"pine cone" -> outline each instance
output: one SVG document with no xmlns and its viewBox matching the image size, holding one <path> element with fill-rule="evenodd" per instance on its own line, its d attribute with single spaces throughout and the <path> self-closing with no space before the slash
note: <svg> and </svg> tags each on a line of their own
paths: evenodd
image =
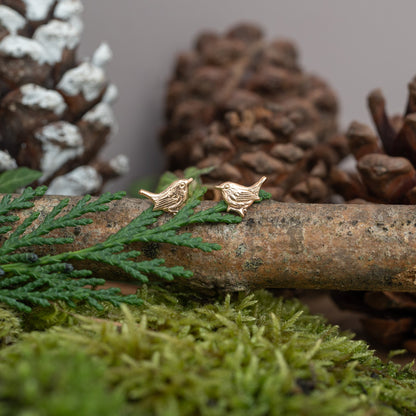
<svg viewBox="0 0 416 416">
<path fill-rule="evenodd" d="M 404 115 L 391 117 L 386 113 L 384 97 L 379 89 L 371 92 L 368 97 L 368 104 L 378 135 L 369 126 L 356 122 L 352 122 L 346 134 L 351 151 L 357 162 L 357 171 L 350 173 L 343 172 L 337 168 L 333 168 L 331 176 L 333 186 L 347 201 L 358 203 L 416 204 L 416 77 L 408 84 L 409 92 L 408 101 Z M 340 307 L 364 311 L 369 315 L 363 322 L 365 328 L 375 339 L 386 345 L 395 346 L 402 344 L 410 350 L 416 352 L 416 293 L 365 292 L 363 293 L 338 293 L 333 296 Z"/>
<path fill-rule="evenodd" d="M 117 95 L 117 90 L 106 78 L 104 66 L 111 57 L 111 51 L 105 43 L 99 47 L 91 60 L 79 63 L 76 58 L 76 51 L 81 37 L 83 26 L 79 16 L 83 8 L 80 0 L 0 0 L 0 170 L 6 170 L 18 166 L 26 166 L 44 172 L 38 183 L 49 185 L 49 193 L 74 195 L 99 192 L 106 180 L 123 173 L 128 169 L 127 157 L 119 156 L 107 163 L 96 160 L 98 152 L 116 126 L 111 106 Z"/>
<path fill-rule="evenodd" d="M 199 34 L 192 51 L 178 55 L 175 73 L 169 85 L 166 106 L 167 123 L 160 137 L 168 160 L 168 168 L 172 170 L 183 169 L 190 166 L 204 167 L 215 166 L 214 170 L 203 178 L 205 183 L 216 183 L 229 180 L 248 185 L 254 183 L 263 175 L 269 177 L 265 187 L 277 200 L 326 202 L 332 193 L 327 184 L 330 170 L 345 154 L 347 147 L 344 137 L 331 138 L 337 130 L 337 101 L 334 93 L 320 78 L 303 73 L 299 65 L 296 48 L 291 42 L 284 40 L 266 42 L 260 29 L 254 25 L 241 24 L 228 31 L 224 36 L 211 32 Z"/>
</svg>

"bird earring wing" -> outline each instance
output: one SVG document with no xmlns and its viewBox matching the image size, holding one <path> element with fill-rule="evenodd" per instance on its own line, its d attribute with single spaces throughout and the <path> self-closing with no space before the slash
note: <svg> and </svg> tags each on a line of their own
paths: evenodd
<svg viewBox="0 0 416 416">
<path fill-rule="evenodd" d="M 236 190 L 232 196 L 235 201 L 240 203 L 244 203 L 248 201 L 253 200 L 253 202 L 260 199 L 259 195 L 254 192 L 251 190 Z"/>
</svg>

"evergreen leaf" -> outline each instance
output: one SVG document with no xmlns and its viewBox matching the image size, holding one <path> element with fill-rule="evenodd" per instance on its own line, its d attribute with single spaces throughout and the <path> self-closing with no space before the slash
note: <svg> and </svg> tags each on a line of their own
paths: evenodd
<svg viewBox="0 0 416 416">
<path fill-rule="evenodd" d="M 160 178 L 155 191 L 156 193 L 160 193 L 162 191 L 173 182 L 178 179 L 179 179 L 173 172 L 167 171 Z"/>
<path fill-rule="evenodd" d="M 0 174 L 0 193 L 10 193 L 14 192 L 20 188 L 25 187 L 29 185 L 33 182 L 37 180 L 42 176 L 42 172 L 30 169 L 26 167 L 21 167 L 6 171 Z"/>
<path fill-rule="evenodd" d="M 259 193 L 260 201 L 267 200 L 271 199 L 272 197 L 272 195 L 268 192 L 267 192 L 262 189 L 260 189 Z M 258 200 L 257 202 L 259 202 Z"/>
<path fill-rule="evenodd" d="M 122 271 L 140 282 L 147 282 L 151 276 L 171 280 L 177 277 L 190 278 L 193 273 L 179 265 L 171 267 L 165 266 L 163 259 L 144 260 L 140 251 L 126 249 L 129 244 L 137 242 L 164 243 L 197 249 L 207 252 L 221 249 L 219 245 L 204 241 L 199 237 L 195 237 L 189 232 L 182 233 L 181 228 L 198 223 L 218 223 L 235 224 L 241 221 L 241 217 L 225 213 L 227 206 L 223 201 L 208 209 L 196 211 L 205 190 L 198 182 L 187 204 L 174 216 L 170 216 L 158 226 L 154 225 L 163 212 L 150 208 L 144 211 L 123 228 L 111 235 L 104 241 L 80 250 L 47 255 L 37 258 L 35 246 L 67 244 L 75 240 L 71 237 L 54 237 L 50 235 L 53 230 L 80 227 L 91 223 L 93 219 L 84 217 L 85 214 L 98 213 L 109 209 L 108 203 L 122 198 L 126 193 L 105 193 L 94 200 L 88 195 L 81 198 L 74 206 L 69 207 L 69 198 L 62 198 L 47 214 L 40 217 L 40 213 L 34 210 L 34 198 L 44 195 L 47 187 L 41 187 L 36 189 L 26 188 L 20 196 L 4 195 L 0 203 L 0 224 L 8 224 L 0 228 L 0 233 L 6 236 L 0 248 L 0 301 L 18 310 L 29 312 L 34 305 L 46 307 L 52 302 L 62 301 L 72 307 L 76 306 L 77 302 L 85 302 L 97 308 L 102 308 L 101 302 L 109 302 L 116 306 L 122 303 L 138 304 L 140 300 L 136 297 L 126 297 L 121 295 L 119 290 L 109 289 L 97 289 L 105 280 L 93 278 L 91 270 L 74 270 L 72 261 L 85 261 L 105 263 Z M 19 225 L 13 226 L 19 219 L 19 211 L 31 210 Z M 190 173 L 201 174 L 198 170 Z"/>
</svg>

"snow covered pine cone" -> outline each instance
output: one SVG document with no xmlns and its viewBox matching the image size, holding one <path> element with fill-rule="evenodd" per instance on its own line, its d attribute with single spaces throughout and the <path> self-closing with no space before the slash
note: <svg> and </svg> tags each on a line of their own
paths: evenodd
<svg viewBox="0 0 416 416">
<path fill-rule="evenodd" d="M 121 154 L 109 161 L 97 160 L 97 154 L 117 125 L 111 107 L 117 95 L 117 88 L 108 82 L 104 70 L 105 65 L 111 57 L 111 52 L 107 44 L 101 44 L 90 61 L 77 62 L 76 53 L 83 27 L 80 17 L 83 8 L 81 0 L 0 0 L 0 172 L 19 166 L 26 166 L 44 172 L 38 183 L 49 185 L 48 193 L 73 195 L 99 192 L 106 180 L 122 174 L 128 170 L 128 159 Z"/>
<path fill-rule="evenodd" d="M 346 134 L 351 151 L 357 162 L 355 171 L 347 172 L 334 168 L 331 177 L 334 188 L 349 202 L 358 203 L 416 204 L 416 76 L 408 85 L 409 92 L 407 105 L 404 114 L 391 117 L 386 112 L 384 97 L 379 89 L 371 92 L 368 97 L 368 103 L 371 115 L 377 130 L 378 135 L 367 125 L 357 122 L 352 122 Z M 366 292 L 334 293 L 334 298 L 340 306 L 364 312 L 368 315 L 363 321 L 366 330 L 376 339 L 386 345 L 395 346 L 402 344 L 411 351 L 416 352 L 416 293 Z M 375 224 L 382 230 L 384 224 Z M 409 221 L 404 217 L 402 221 Z"/>
<path fill-rule="evenodd" d="M 304 73 L 298 64 L 298 56 L 295 46 L 287 40 L 265 41 L 261 29 L 251 24 L 239 24 L 223 35 L 212 32 L 201 33 L 196 40 L 194 49 L 178 56 L 173 77 L 169 84 L 166 103 L 166 124 L 160 136 L 170 170 L 180 170 L 190 166 L 205 167 L 215 166 L 214 170 L 202 178 L 207 185 L 230 180 L 249 186 L 265 174 L 268 178 L 264 189 L 270 192 L 276 200 L 322 202 L 327 201 L 332 194 L 328 179 L 331 167 L 344 157 L 347 149 L 345 137 L 337 136 L 337 102 L 334 92 L 318 77 Z"/>
</svg>

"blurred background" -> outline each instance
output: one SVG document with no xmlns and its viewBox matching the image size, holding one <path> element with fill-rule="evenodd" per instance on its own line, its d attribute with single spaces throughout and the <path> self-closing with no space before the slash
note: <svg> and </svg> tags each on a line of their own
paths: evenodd
<svg viewBox="0 0 416 416">
<path fill-rule="evenodd" d="M 383 89 L 391 114 L 402 111 L 407 99 L 407 84 L 416 72 L 416 60 L 414 34 L 416 3 L 411 0 L 369 0 L 365 1 L 307 0 L 212 0 L 203 2 L 192 0 L 125 0 L 118 2 L 111 0 L 85 0 L 84 22 L 85 28 L 79 56 L 89 56 L 103 40 L 108 42 L 115 56 L 107 69 L 109 79 L 119 87 L 120 98 L 114 108 L 119 124 L 119 132 L 105 149 L 104 155 L 109 156 L 122 152 L 129 156 L 131 165 L 130 174 L 111 184 L 108 190 L 122 189 L 139 177 L 158 174 L 165 169 L 158 141 L 158 132 L 163 124 L 164 95 L 166 84 L 171 75 L 176 53 L 190 48 L 197 33 L 204 29 L 215 29 L 221 32 L 238 22 L 245 21 L 258 23 L 263 27 L 268 39 L 282 37 L 295 40 L 300 52 L 300 61 L 305 71 L 319 74 L 336 90 L 340 104 L 340 125 L 343 129 L 354 119 L 369 123 L 366 98 L 369 91 L 378 87 Z"/>
</svg>

